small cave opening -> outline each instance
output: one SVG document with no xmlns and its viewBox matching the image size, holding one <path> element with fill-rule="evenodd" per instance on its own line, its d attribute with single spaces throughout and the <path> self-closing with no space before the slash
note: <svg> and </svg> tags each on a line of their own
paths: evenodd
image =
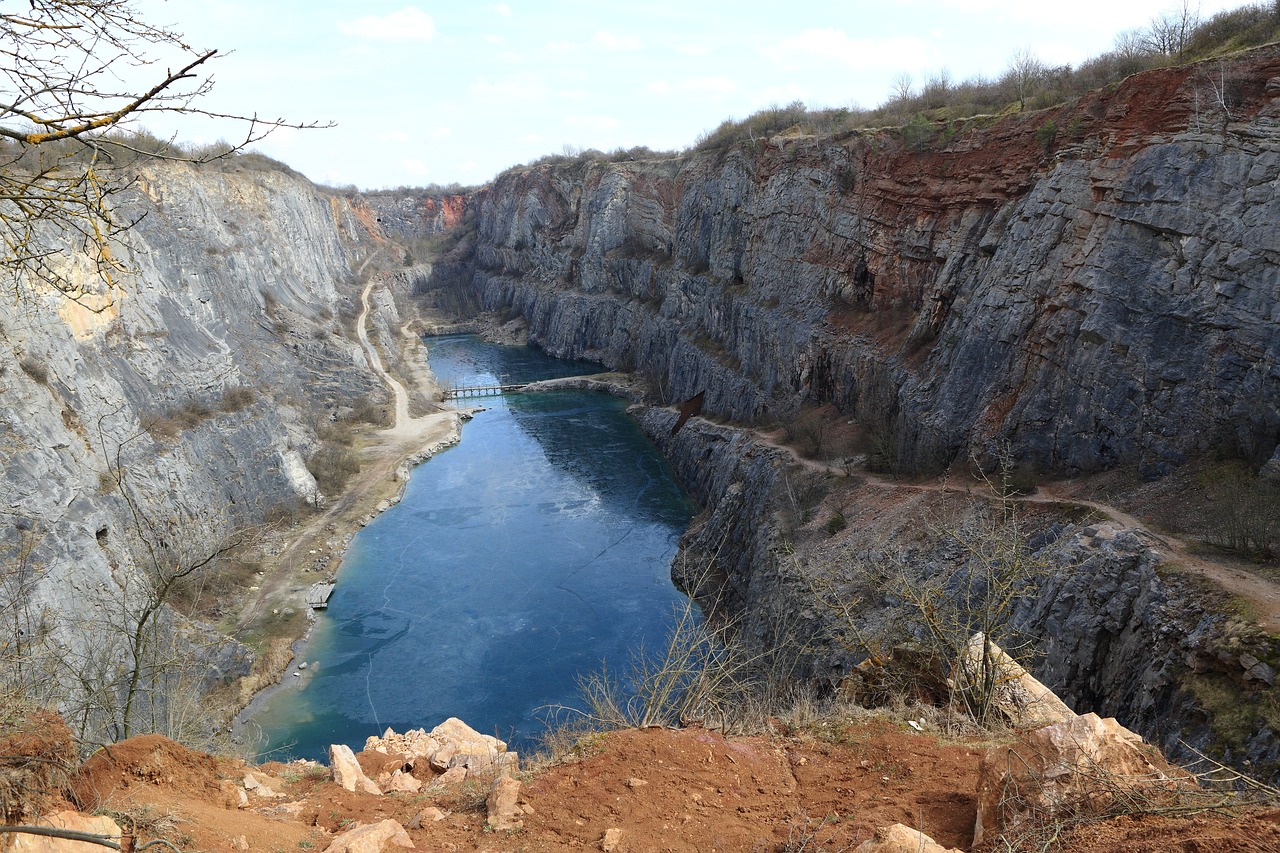
<svg viewBox="0 0 1280 853">
<path fill-rule="evenodd" d="M 108 527 L 104 526 L 97 529 L 95 536 L 97 541 L 100 546 L 106 544 L 108 537 Z"/>
</svg>

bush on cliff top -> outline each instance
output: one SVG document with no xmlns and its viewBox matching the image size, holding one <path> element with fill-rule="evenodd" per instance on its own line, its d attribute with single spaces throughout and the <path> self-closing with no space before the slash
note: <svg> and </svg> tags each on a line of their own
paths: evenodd
<svg viewBox="0 0 1280 853">
<path fill-rule="evenodd" d="M 955 84 L 944 70 L 934 74 L 915 89 L 908 74 L 895 81 L 895 94 L 875 109 L 809 109 L 799 100 L 783 106 L 774 104 L 741 120 L 728 119 L 699 137 L 692 150 L 714 150 L 745 142 L 758 142 L 777 135 L 840 136 L 871 128 L 908 126 L 914 121 L 945 121 L 1026 109 L 1042 109 L 1054 106 L 1135 74 L 1174 63 L 1206 59 L 1280 40 L 1280 6 L 1271 3 L 1251 4 L 1217 14 L 1202 22 L 1191 11 L 1155 17 L 1147 29 L 1120 33 L 1114 49 L 1077 66 L 1049 67 L 1025 51 L 1014 55 L 1007 70 L 994 81 L 981 76 Z"/>
</svg>

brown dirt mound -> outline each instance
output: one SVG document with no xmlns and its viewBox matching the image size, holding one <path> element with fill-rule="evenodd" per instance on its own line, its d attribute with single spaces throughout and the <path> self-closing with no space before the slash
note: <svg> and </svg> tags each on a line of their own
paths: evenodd
<svg viewBox="0 0 1280 853">
<path fill-rule="evenodd" d="M 72 733 L 60 716 L 53 712 L 37 710 L 0 721 L 0 822 L 11 824 L 28 822 L 49 811 L 61 801 L 61 793 L 67 778 L 76 761 L 76 753 Z"/>
<path fill-rule="evenodd" d="M 155 786 L 172 793 L 205 796 L 216 802 L 226 799 L 228 794 L 219 783 L 220 778 L 235 777 L 236 762 L 193 751 L 160 735 L 141 735 L 103 748 L 88 759 L 72 776 L 69 787 L 74 800 L 82 810 L 100 809 L 127 796 L 130 790 L 139 786 Z"/>
<path fill-rule="evenodd" d="M 770 736 L 729 738 L 704 730 L 630 730 L 590 737 L 583 745 L 586 758 L 525 776 L 523 829 L 508 833 L 485 828 L 485 779 L 452 790 L 376 796 L 346 792 L 328 779 L 324 769 L 303 763 L 263 765 L 255 774 L 276 793 L 249 792 L 241 806 L 239 786 L 250 769 L 238 761 L 196 753 L 157 735 L 134 738 L 98 752 L 74 776 L 82 806 L 105 805 L 124 825 L 128 846 L 163 837 L 183 849 L 222 853 L 252 850 L 324 849 L 337 833 L 390 818 L 407 827 L 418 850 L 548 851 L 599 850 L 608 830 L 620 832 L 617 851 L 760 851 L 851 849 L 879 828 L 899 822 L 921 828 L 944 845 L 969 850 L 976 811 L 977 768 L 986 743 L 951 743 L 909 730 L 904 722 L 865 717 L 851 722 L 819 724 Z M 1280 851 L 1280 810 L 1218 816 L 1125 818 L 1076 828 L 1057 849 L 1090 853 L 1129 851 Z M 369 753 L 365 760 L 382 763 L 395 758 Z"/>
<path fill-rule="evenodd" d="M 537 811 L 526 822 L 525 834 L 552 849 L 555 844 L 596 846 L 607 828 L 622 827 L 634 848 L 677 851 L 809 849 L 815 845 L 849 845 L 869 838 L 877 828 L 899 822 L 920 826 L 946 846 L 968 846 L 976 813 L 976 774 L 980 751 L 961 745 L 940 745 L 934 738 L 905 732 L 897 724 L 875 723 L 833 728 L 819 739 L 726 738 L 700 729 L 621 731 L 606 738 L 603 753 L 576 764 L 550 771 L 532 782 L 527 798 Z"/>
</svg>

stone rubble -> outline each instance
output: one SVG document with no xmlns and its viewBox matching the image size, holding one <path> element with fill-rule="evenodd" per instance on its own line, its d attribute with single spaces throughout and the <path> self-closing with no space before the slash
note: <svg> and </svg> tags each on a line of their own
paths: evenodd
<svg viewBox="0 0 1280 853">
<path fill-rule="evenodd" d="M 402 770 L 417 770 L 424 765 L 442 776 L 431 782 L 446 785 L 465 779 L 467 775 L 488 779 L 516 772 L 519 768 L 519 754 L 507 751 L 507 744 L 495 737 L 481 734 L 457 718 L 450 718 L 428 732 L 424 729 L 411 730 L 401 734 L 389 728 L 381 735 L 367 738 L 362 756 L 374 752 L 396 757 L 392 765 L 402 762 L 405 766 Z M 425 778 L 420 770 L 416 775 Z M 455 769 L 463 772 L 451 774 Z"/>
<path fill-rule="evenodd" d="M 1021 734 L 1014 744 L 992 748 L 984 756 L 979 769 L 978 808 L 974 841 L 975 846 L 992 834 L 1019 830 L 1021 826 L 1067 816 L 1104 814 L 1119 802 L 1157 804 L 1168 795 L 1197 787 L 1193 776 L 1173 766 L 1154 748 L 1112 718 L 1103 719 L 1091 712 Z"/>
</svg>

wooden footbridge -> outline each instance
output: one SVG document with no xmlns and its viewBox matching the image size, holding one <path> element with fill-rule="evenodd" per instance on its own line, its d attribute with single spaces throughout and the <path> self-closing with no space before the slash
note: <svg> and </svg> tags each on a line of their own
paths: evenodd
<svg viewBox="0 0 1280 853">
<path fill-rule="evenodd" d="M 528 383 L 519 384 L 500 384 L 469 386 L 457 386 L 445 389 L 443 393 L 443 400 L 459 399 L 463 397 L 482 396 L 495 396 L 507 393 L 513 393 L 521 391 L 527 387 Z"/>
</svg>

